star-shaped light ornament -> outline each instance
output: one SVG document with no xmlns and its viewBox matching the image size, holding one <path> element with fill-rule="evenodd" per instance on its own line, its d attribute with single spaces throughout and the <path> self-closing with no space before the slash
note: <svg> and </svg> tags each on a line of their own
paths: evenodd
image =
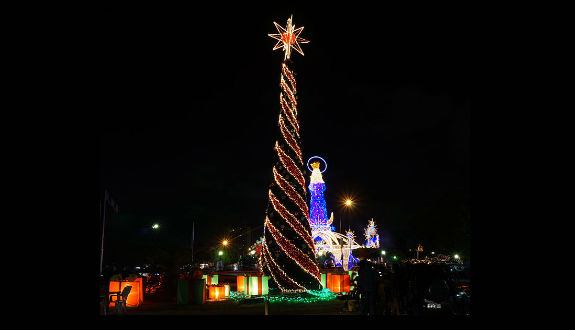
<svg viewBox="0 0 575 330">
<path fill-rule="evenodd" d="M 302 27 L 295 29 L 295 27 L 292 23 L 293 14 L 287 21 L 287 24 L 285 29 L 274 21 L 274 24 L 279 33 L 277 34 L 269 34 L 267 35 L 279 41 L 277 43 L 274 47 L 273 50 L 283 47 L 284 53 L 284 60 L 290 59 L 291 52 L 291 48 L 295 49 L 298 52 L 302 55 L 304 55 L 303 51 L 298 43 L 308 43 L 311 41 L 300 38 L 299 39 L 299 35 L 303 29 Z"/>
</svg>

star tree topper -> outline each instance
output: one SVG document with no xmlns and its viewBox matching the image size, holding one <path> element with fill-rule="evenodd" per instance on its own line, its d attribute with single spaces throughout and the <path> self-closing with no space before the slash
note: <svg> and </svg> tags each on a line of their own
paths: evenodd
<svg viewBox="0 0 575 330">
<path fill-rule="evenodd" d="M 283 47 L 284 53 L 284 60 L 290 59 L 291 49 L 292 48 L 294 49 L 302 55 L 304 55 L 303 51 L 298 43 L 308 43 L 311 41 L 300 38 L 299 39 L 299 35 L 303 29 L 303 27 L 298 28 L 294 29 L 295 26 L 292 23 L 293 14 L 287 21 L 287 24 L 285 29 L 281 26 L 275 22 L 273 22 L 275 26 L 279 33 L 277 34 L 269 34 L 267 35 L 279 41 L 277 43 L 274 47 L 273 50 Z"/>
</svg>

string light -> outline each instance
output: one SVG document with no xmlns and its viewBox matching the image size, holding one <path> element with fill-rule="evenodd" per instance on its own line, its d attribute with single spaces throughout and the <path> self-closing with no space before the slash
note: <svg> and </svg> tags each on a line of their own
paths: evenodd
<svg viewBox="0 0 575 330">
<path fill-rule="evenodd" d="M 298 283 L 286 274 L 283 270 L 275 261 L 271 255 L 268 249 L 267 244 L 264 243 L 263 247 L 263 251 L 262 255 L 264 256 L 266 260 L 271 261 L 266 263 L 266 267 L 270 270 L 270 273 L 280 289 L 280 290 L 284 292 L 289 291 L 302 292 L 306 290 L 303 286 Z M 276 276 L 280 277 L 292 287 L 297 287 L 300 289 L 290 289 L 286 288 L 281 285 L 283 282 L 277 280 Z"/>
<path fill-rule="evenodd" d="M 285 99 L 282 93 L 280 93 L 280 102 L 283 111 L 280 113 L 280 117 L 284 113 L 289 122 L 294 128 L 294 130 L 298 137 L 299 137 L 299 124 L 295 116 L 296 111 L 289 105 Z"/>
<path fill-rule="evenodd" d="M 290 183 L 278 173 L 275 167 L 273 167 L 274 178 L 277 184 L 281 187 L 283 191 L 301 210 L 305 214 L 309 213 L 309 209 L 305 201 L 301 195 L 296 191 L 294 187 L 289 184 Z"/>
<path fill-rule="evenodd" d="M 349 230 L 346 232 L 346 236 L 350 239 L 353 240 L 355 239 L 355 235 L 354 235 L 353 231 Z"/>
<path fill-rule="evenodd" d="M 280 129 L 284 139 L 290 147 L 296 154 L 298 157 L 298 159 L 303 166 L 303 161 L 301 151 L 296 142 L 295 139 L 288 130 L 282 117 L 280 115 L 279 123 Z"/>
<path fill-rule="evenodd" d="M 302 185 L 300 186 L 305 186 L 305 180 L 301 171 L 299 168 L 291 158 L 282 150 L 277 141 L 276 140 L 276 144 L 275 148 L 281 161 L 285 168 L 287 168 L 289 173 Z"/>
<path fill-rule="evenodd" d="M 331 292 L 327 289 L 323 290 L 307 290 L 304 295 L 280 295 L 276 296 L 271 294 L 268 299 L 272 303 L 313 303 L 331 301 L 337 298 L 337 294 Z"/>
<path fill-rule="evenodd" d="M 425 264 L 446 263 L 452 263 L 454 262 L 462 264 L 462 263 L 461 259 L 452 258 L 451 256 L 441 254 L 437 254 L 432 257 L 426 256 L 422 259 L 414 259 L 416 258 L 411 259 L 403 260 L 403 262 L 415 264 L 421 264 L 421 263 Z"/>
<path fill-rule="evenodd" d="M 310 206 L 311 208 L 309 218 L 310 224 L 312 231 L 315 229 L 326 229 L 328 220 L 327 215 L 326 204 L 323 193 L 326 188 L 319 167 L 319 162 L 311 164 L 313 168 L 309 186 L 308 187 L 311 197 Z"/>
<path fill-rule="evenodd" d="M 296 109 L 297 105 L 297 101 L 294 92 L 287 85 L 285 81 L 282 76 L 280 79 L 280 85 L 282 88 L 282 96 L 284 92 L 287 96 L 289 100 L 292 105 L 291 109 L 293 109 L 294 115 L 297 115 Z"/>
<path fill-rule="evenodd" d="M 289 80 L 291 85 L 292 85 L 293 90 L 296 90 L 296 81 L 294 77 L 292 72 L 289 69 L 285 63 L 282 63 L 282 71 L 288 79 Z"/>
<path fill-rule="evenodd" d="M 296 262 L 302 269 L 312 276 L 317 279 L 321 285 L 321 278 L 318 267 L 314 260 L 304 253 L 298 248 L 289 240 L 280 233 L 271 223 L 267 217 L 266 220 L 266 226 L 270 231 L 276 242 L 286 254 L 290 258 Z"/>
<path fill-rule="evenodd" d="M 271 190 L 269 190 L 269 197 L 276 212 L 278 212 L 283 219 L 290 225 L 307 244 L 313 251 L 314 248 L 313 241 L 311 237 L 303 226 L 292 213 L 291 213 L 276 199 Z M 266 223 L 269 222 L 269 218 L 266 217 Z"/>
<path fill-rule="evenodd" d="M 313 290 L 297 291 L 298 295 L 286 294 L 275 295 L 270 293 L 267 298 L 270 303 L 276 304 L 307 303 L 311 303 L 324 302 L 331 301 L 337 298 L 337 294 L 332 292 L 327 289 L 321 290 Z M 229 298 L 237 302 L 241 302 L 242 300 L 246 299 L 248 295 L 242 291 L 230 291 Z"/>
</svg>

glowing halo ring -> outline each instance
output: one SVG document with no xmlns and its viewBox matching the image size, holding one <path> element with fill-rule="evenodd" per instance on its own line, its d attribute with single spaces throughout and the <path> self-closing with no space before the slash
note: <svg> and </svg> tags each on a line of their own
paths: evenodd
<svg viewBox="0 0 575 330">
<path fill-rule="evenodd" d="M 327 162 L 322 158 L 318 156 L 314 156 L 310 158 L 309 157 L 307 164 L 308 169 L 312 172 L 313 172 L 313 169 L 311 169 L 309 164 L 312 159 L 317 158 L 321 159 L 324 163 L 325 167 L 323 171 L 320 171 L 320 173 L 323 173 L 327 168 Z"/>
</svg>

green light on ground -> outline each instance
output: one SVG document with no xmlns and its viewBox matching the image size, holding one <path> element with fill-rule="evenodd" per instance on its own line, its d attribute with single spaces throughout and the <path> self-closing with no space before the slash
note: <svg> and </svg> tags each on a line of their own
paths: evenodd
<svg viewBox="0 0 575 330">
<path fill-rule="evenodd" d="M 321 290 L 314 290 L 308 291 L 304 293 L 299 294 L 279 295 L 277 296 L 273 295 L 269 295 L 268 299 L 270 303 L 278 304 L 283 303 L 313 303 L 329 301 L 336 299 L 337 295 L 331 292 L 327 289 Z M 239 302 L 246 298 L 247 296 L 244 292 L 230 291 L 230 299 Z"/>
</svg>

